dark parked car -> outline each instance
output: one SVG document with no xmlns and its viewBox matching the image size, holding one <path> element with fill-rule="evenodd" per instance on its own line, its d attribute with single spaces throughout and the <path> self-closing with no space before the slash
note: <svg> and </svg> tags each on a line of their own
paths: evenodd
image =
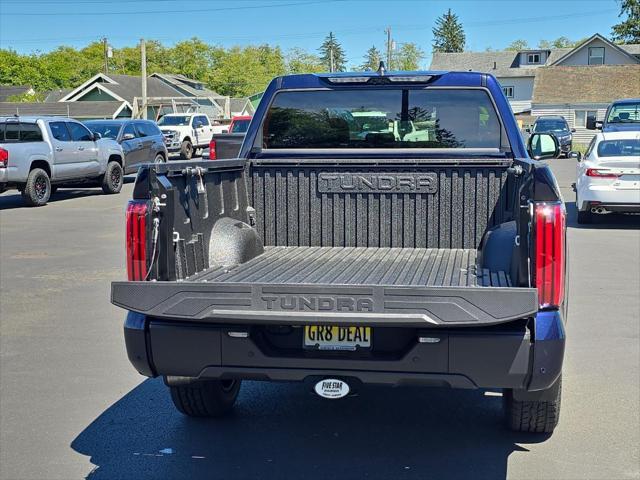
<svg viewBox="0 0 640 480">
<path fill-rule="evenodd" d="M 95 133 L 99 133 L 102 138 L 112 138 L 122 145 L 125 157 L 125 174 L 135 173 L 140 165 L 152 162 L 157 163 L 165 162 L 168 156 L 163 134 L 155 122 L 147 120 L 115 119 L 117 120 L 95 120 L 83 122 L 87 127 Z"/>
<path fill-rule="evenodd" d="M 564 117 L 560 116 L 541 116 L 536 119 L 532 129 L 527 129 L 527 133 L 551 133 L 555 135 L 559 141 L 561 154 L 568 156 L 572 148 L 572 135 L 575 131 L 575 128 L 570 128 Z"/>
</svg>

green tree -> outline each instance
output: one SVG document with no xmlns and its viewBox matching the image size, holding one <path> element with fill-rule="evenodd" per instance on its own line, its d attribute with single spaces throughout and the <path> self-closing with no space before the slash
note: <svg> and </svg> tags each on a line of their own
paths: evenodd
<svg viewBox="0 0 640 480">
<path fill-rule="evenodd" d="M 289 50 L 286 55 L 286 69 L 287 73 L 297 74 L 302 73 L 318 73 L 324 71 L 324 67 L 321 59 L 316 55 L 309 53 L 302 49 L 297 47 Z"/>
<path fill-rule="evenodd" d="M 575 42 L 564 36 L 561 36 L 552 41 L 546 40 L 541 40 L 538 44 L 538 48 L 542 49 L 561 48 L 569 48 L 574 46 Z"/>
<path fill-rule="evenodd" d="M 450 8 L 448 11 L 436 20 L 436 26 L 432 29 L 433 37 L 433 52 L 443 52 L 447 53 L 456 52 L 463 52 L 465 47 L 466 37 L 461 23 L 456 14 L 452 13 Z"/>
<path fill-rule="evenodd" d="M 379 50 L 374 46 L 368 49 L 364 57 L 363 62 L 360 66 L 359 69 L 363 71 L 377 71 L 379 67 L 382 56 Z"/>
<path fill-rule="evenodd" d="M 517 51 L 524 50 L 529 48 L 528 42 L 526 40 L 522 39 L 518 39 L 509 44 L 505 49 L 505 50 L 510 51 Z"/>
<path fill-rule="evenodd" d="M 336 39 L 335 35 L 331 31 L 328 36 L 327 36 L 319 49 L 320 54 L 320 58 L 327 71 L 331 71 L 340 72 L 345 71 L 346 60 L 344 51 L 341 45 Z"/>
<path fill-rule="evenodd" d="M 620 12 L 618 16 L 620 18 L 627 17 L 622 21 L 612 27 L 612 39 L 616 42 L 626 44 L 640 43 L 640 0 L 617 0 L 620 4 Z"/>
<path fill-rule="evenodd" d="M 403 43 L 397 51 L 393 55 L 393 66 L 395 70 L 419 70 L 420 63 L 425 57 L 424 51 L 415 43 Z"/>
</svg>

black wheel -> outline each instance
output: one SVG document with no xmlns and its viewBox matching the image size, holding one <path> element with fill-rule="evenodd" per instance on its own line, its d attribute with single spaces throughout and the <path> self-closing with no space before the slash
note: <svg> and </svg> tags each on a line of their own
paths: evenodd
<svg viewBox="0 0 640 480">
<path fill-rule="evenodd" d="M 591 224 L 593 220 L 593 217 L 590 211 L 582 211 L 578 210 L 577 217 L 577 223 L 580 224 Z"/>
<path fill-rule="evenodd" d="M 114 194 L 119 193 L 122 187 L 123 183 L 123 170 L 121 166 L 118 162 L 114 161 L 110 161 L 107 166 L 106 171 L 102 178 L 101 185 L 103 192 L 107 194 Z"/>
<path fill-rule="evenodd" d="M 186 140 L 182 142 L 181 149 L 181 157 L 184 159 L 188 160 L 192 158 L 194 150 L 192 143 L 188 140 Z"/>
<path fill-rule="evenodd" d="M 176 386 L 169 386 L 171 397 L 176 408 L 182 413 L 188 416 L 195 417 L 219 417 L 224 415 L 231 411 L 236 401 L 241 385 L 241 380 L 194 380 L 194 381 Z"/>
<path fill-rule="evenodd" d="M 561 378 L 559 378 L 555 384 L 546 392 L 540 392 L 541 400 L 515 400 L 513 390 L 506 390 L 503 396 L 505 407 L 506 422 L 511 430 L 522 432 L 539 433 L 552 433 L 558 424 L 560 415 L 561 395 Z"/>
<path fill-rule="evenodd" d="M 52 192 L 51 191 L 51 185 L 49 175 L 42 169 L 38 168 L 34 168 L 29 174 L 22 193 L 23 198 L 27 205 L 36 207 L 45 205 L 48 201 Z"/>
<path fill-rule="evenodd" d="M 155 156 L 154 163 L 157 164 L 161 164 L 166 162 L 166 158 L 162 154 L 158 154 Z"/>
</svg>

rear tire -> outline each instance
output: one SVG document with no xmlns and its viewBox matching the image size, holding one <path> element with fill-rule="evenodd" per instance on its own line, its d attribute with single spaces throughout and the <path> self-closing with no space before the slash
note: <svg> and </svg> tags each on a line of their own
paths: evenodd
<svg viewBox="0 0 640 480">
<path fill-rule="evenodd" d="M 194 149 L 192 143 L 188 140 L 186 140 L 182 142 L 180 153 L 181 151 L 181 157 L 184 159 L 189 160 L 192 158 Z"/>
<path fill-rule="evenodd" d="M 105 194 L 116 194 L 120 192 L 123 184 L 123 179 L 124 173 L 120 164 L 115 161 L 109 161 L 106 171 L 102 178 L 101 185 L 102 189 Z"/>
<path fill-rule="evenodd" d="M 161 164 L 166 163 L 166 158 L 161 154 L 157 154 L 154 160 L 154 163 L 157 164 Z"/>
<path fill-rule="evenodd" d="M 52 192 L 51 191 L 51 185 L 49 176 L 45 170 L 38 168 L 34 168 L 29 174 L 26 183 L 22 192 L 22 196 L 25 202 L 28 206 L 37 207 L 45 205 L 48 201 Z"/>
<path fill-rule="evenodd" d="M 241 384 L 240 380 L 195 380 L 192 382 L 175 386 L 169 386 L 171 398 L 177 410 L 186 415 L 192 417 L 218 417 L 223 416 L 232 410 L 238 396 Z"/>
<path fill-rule="evenodd" d="M 580 224 L 591 224 L 593 220 L 593 217 L 590 211 L 578 211 L 577 216 L 577 223 Z"/>
<path fill-rule="evenodd" d="M 512 390 L 506 390 L 503 396 L 505 407 L 505 412 L 507 423 L 510 429 L 514 431 L 534 433 L 552 433 L 558 424 L 560 415 L 561 395 L 561 378 L 559 378 L 556 384 L 551 387 L 554 391 L 550 400 L 541 400 L 519 401 L 514 398 Z"/>
</svg>

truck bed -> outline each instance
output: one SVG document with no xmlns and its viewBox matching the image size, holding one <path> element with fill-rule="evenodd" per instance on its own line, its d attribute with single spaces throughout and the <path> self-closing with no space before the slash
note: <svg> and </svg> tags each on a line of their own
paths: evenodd
<svg viewBox="0 0 640 480">
<path fill-rule="evenodd" d="M 264 253 L 246 262 L 230 267 L 215 266 L 180 281 L 170 282 L 114 282 L 112 292 L 112 303 L 155 318 L 227 324 L 311 324 L 399 326 L 475 326 L 502 323 L 534 314 L 538 306 L 536 289 L 513 287 L 508 273 L 479 268 L 476 263 L 476 251 L 472 249 L 437 249 L 350 247 L 267 247 Z"/>
<path fill-rule="evenodd" d="M 476 267 L 476 249 L 443 249 L 340 247 L 266 247 L 265 253 L 247 262 L 231 268 L 215 267 L 188 278 L 187 281 L 221 283 L 266 283 L 287 285 L 292 284 L 371 285 L 461 287 L 512 287 L 508 273 L 501 271 L 494 272 Z"/>
</svg>

